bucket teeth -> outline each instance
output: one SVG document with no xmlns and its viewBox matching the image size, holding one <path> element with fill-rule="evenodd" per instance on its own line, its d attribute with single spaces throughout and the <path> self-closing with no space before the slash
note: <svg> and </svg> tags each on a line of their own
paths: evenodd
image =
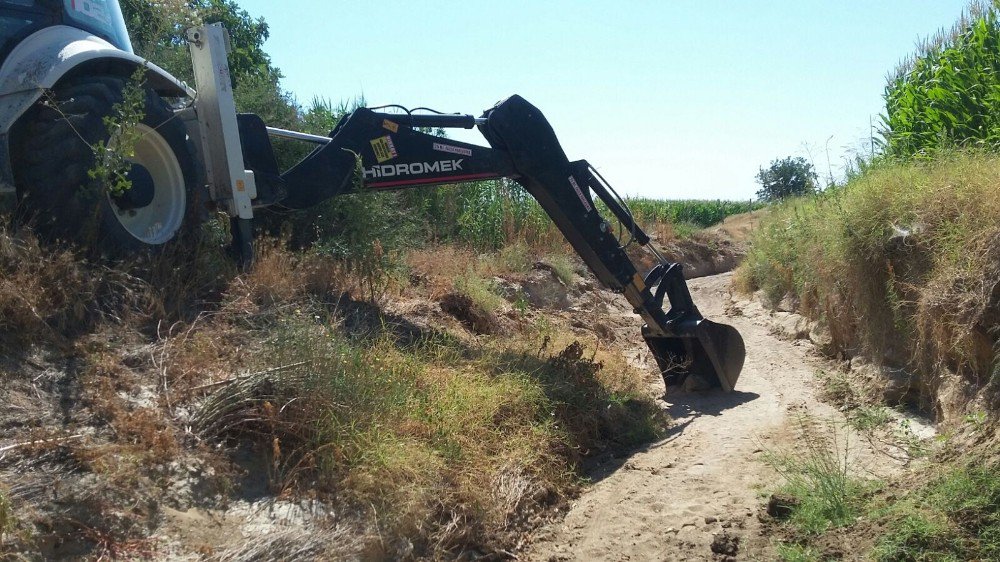
<svg viewBox="0 0 1000 562">
<path fill-rule="evenodd" d="M 709 387 L 718 387 L 728 392 L 733 390 L 739 377 L 745 358 L 745 346 L 742 338 L 736 329 L 730 326 L 702 319 L 697 321 L 687 322 L 677 328 L 677 335 L 668 337 L 648 335 L 648 330 L 644 328 L 644 337 L 657 362 L 667 387 L 683 385 L 688 378 L 693 376 L 702 381 Z"/>
</svg>

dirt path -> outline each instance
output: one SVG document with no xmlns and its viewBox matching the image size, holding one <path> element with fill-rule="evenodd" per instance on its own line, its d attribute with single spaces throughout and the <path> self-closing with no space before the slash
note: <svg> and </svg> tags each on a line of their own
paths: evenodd
<svg viewBox="0 0 1000 562">
<path fill-rule="evenodd" d="M 759 517 L 762 491 L 773 488 L 777 475 L 761 461 L 762 452 L 795 446 L 797 412 L 834 420 L 841 416 L 835 408 L 820 401 L 815 371 L 832 366 L 816 355 L 807 340 L 789 341 L 775 337 L 772 317 L 759 304 L 743 301 L 732 303 L 738 313 L 727 317 L 730 274 L 689 281 L 695 300 L 705 316 L 736 326 L 746 340 L 747 360 L 735 393 L 671 394 L 662 404 L 676 422 L 665 439 L 626 459 L 618 459 L 596 468 L 591 475 L 594 485 L 573 503 L 565 519 L 539 531 L 523 560 L 684 560 L 770 560 L 774 557 L 767 539 L 761 537 Z M 711 545 L 721 535 L 740 541 L 735 558 L 713 553 Z M 894 461 L 885 456 L 868 455 L 889 472 Z"/>
</svg>

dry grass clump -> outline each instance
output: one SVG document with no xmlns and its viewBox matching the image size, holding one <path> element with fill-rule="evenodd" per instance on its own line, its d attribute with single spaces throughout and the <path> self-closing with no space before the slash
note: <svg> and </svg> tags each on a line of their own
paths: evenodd
<svg viewBox="0 0 1000 562">
<path fill-rule="evenodd" d="M 365 296 L 369 290 L 363 279 L 351 271 L 346 265 L 327 255 L 311 251 L 291 251 L 284 240 L 264 238 L 257 241 L 257 253 L 253 269 L 249 272 L 233 279 L 225 291 L 224 300 L 229 303 L 240 303 L 258 308 L 266 308 L 281 303 L 289 303 L 306 296 L 329 300 L 338 298 L 344 292 Z"/>
<path fill-rule="evenodd" d="M 7 495 L 4 487 L 0 484 L 0 554 L 3 554 L 3 547 L 6 541 L 7 537 L 14 533 L 17 527 L 18 523 L 17 519 L 15 515 L 13 506 Z"/>
<path fill-rule="evenodd" d="M 256 361 L 256 374 L 241 377 L 214 392 L 200 408 L 196 428 L 208 438 L 255 443 L 267 460 L 269 481 L 275 493 L 317 494 L 376 510 L 381 532 L 408 540 L 425 556 L 467 546 L 495 544 L 539 510 L 573 490 L 576 481 L 566 467 L 582 455 L 614 445 L 633 444 L 660 434 L 662 415 L 636 382 L 625 384 L 628 375 L 604 375 L 605 367 L 577 343 L 550 355 L 537 340 L 510 340 L 470 349 L 450 339 L 432 337 L 418 345 L 400 349 L 388 336 L 364 343 L 349 340 L 308 310 L 280 316 Z"/>
<path fill-rule="evenodd" d="M 214 239 L 207 226 L 205 236 L 169 245 L 156 253 L 138 257 L 130 262 L 114 264 L 100 260 L 89 260 L 75 249 L 43 244 L 28 230 L 22 228 L 16 232 L 4 225 L 0 230 L 0 344 L 9 347 L 41 343 L 66 344 L 104 322 L 153 330 L 158 323 L 190 319 L 206 307 L 236 270 L 224 254 L 221 243 Z"/>
<path fill-rule="evenodd" d="M 961 373 L 974 383 L 985 384 L 995 368 L 1000 314 L 1000 158 L 980 153 L 956 153 L 932 162 L 881 165 L 843 186 L 813 198 L 793 201 L 775 210 L 756 232 L 751 251 L 738 278 L 747 290 L 762 289 L 775 303 L 788 293 L 796 296 L 805 312 L 828 325 L 836 346 L 847 354 L 863 351 L 897 364 L 906 364 L 921 369 L 932 393 L 932 376 L 941 366 Z"/>
<path fill-rule="evenodd" d="M 134 458 L 140 467 L 148 467 L 167 462 L 174 459 L 181 450 L 173 427 L 158 402 L 164 398 L 162 394 L 150 393 L 144 402 L 124 400 L 123 396 L 139 396 L 141 392 L 139 377 L 120 362 L 120 357 L 113 351 L 109 350 L 89 356 L 90 367 L 81 375 L 82 400 L 87 406 L 95 424 L 111 432 L 109 441 L 113 443 L 115 452 L 109 460 L 107 453 L 95 454 L 87 453 L 88 464 L 116 469 L 124 464 L 120 455 L 125 452 Z"/>
<path fill-rule="evenodd" d="M 0 342 L 9 347 L 37 341 L 63 342 L 68 335 L 81 332 L 91 325 L 98 315 L 94 305 L 101 288 L 102 280 L 99 273 L 83 265 L 72 252 L 64 250 L 48 251 L 42 248 L 34 237 L 28 233 L 15 236 L 4 228 L 0 233 Z"/>
</svg>

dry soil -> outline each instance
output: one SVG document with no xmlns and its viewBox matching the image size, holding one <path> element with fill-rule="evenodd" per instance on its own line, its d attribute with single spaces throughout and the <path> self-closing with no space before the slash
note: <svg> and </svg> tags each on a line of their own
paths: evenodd
<svg viewBox="0 0 1000 562">
<path fill-rule="evenodd" d="M 774 315 L 756 303 L 730 295 L 731 273 L 689 281 L 693 296 L 705 316 L 735 326 L 746 340 L 747 360 L 735 393 L 669 393 L 661 403 L 675 421 L 666 438 L 626 458 L 611 459 L 593 469 L 590 475 L 595 484 L 572 504 L 564 518 L 535 533 L 533 543 L 520 558 L 533 561 L 574 560 L 644 561 L 775 560 L 773 539 L 769 538 L 760 518 L 761 508 L 781 480 L 764 459 L 769 454 L 801 449 L 806 428 L 803 419 L 841 421 L 844 417 L 836 408 L 822 401 L 817 371 L 837 367 L 818 355 L 809 340 L 783 336 Z M 884 454 L 858 436 L 839 436 L 855 469 L 886 476 L 897 471 L 906 458 Z M 634 331 L 634 316 L 619 307 L 610 321 Z M 629 356 L 637 362 L 649 361 L 648 354 L 638 347 Z"/>
</svg>

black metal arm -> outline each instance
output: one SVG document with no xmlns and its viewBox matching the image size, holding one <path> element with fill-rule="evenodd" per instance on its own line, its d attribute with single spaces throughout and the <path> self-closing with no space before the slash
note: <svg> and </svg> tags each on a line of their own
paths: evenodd
<svg viewBox="0 0 1000 562">
<path fill-rule="evenodd" d="M 595 275 L 608 288 L 624 295 L 644 321 L 643 333 L 669 384 L 680 382 L 690 373 L 699 373 L 715 385 L 731 391 L 743 363 L 743 343 L 735 329 L 704 320 L 692 301 L 679 264 L 663 263 L 644 277 L 640 275 L 610 225 L 600 213 L 592 194 L 596 195 L 640 245 L 649 245 L 650 239 L 602 178 L 586 161 L 569 162 L 550 125 L 539 110 L 519 96 L 512 96 L 486 111 L 480 119 L 469 115 L 386 114 L 360 108 L 341 120 L 331 134 L 329 143 L 319 147 L 277 180 L 281 185 L 266 191 L 283 195 L 279 205 L 303 209 L 340 194 L 364 189 L 387 190 L 505 178 L 516 180 L 534 197 Z M 274 177 L 273 162 L 261 156 L 271 153 L 269 140 L 261 137 L 262 123 L 243 131 L 244 157 L 250 167 L 263 167 L 258 177 Z M 483 147 L 418 132 L 414 127 L 469 127 L 477 125 L 491 147 Z M 664 295 L 670 300 L 670 311 L 663 311 Z M 716 351 L 722 341 L 728 342 L 725 351 Z"/>
</svg>

